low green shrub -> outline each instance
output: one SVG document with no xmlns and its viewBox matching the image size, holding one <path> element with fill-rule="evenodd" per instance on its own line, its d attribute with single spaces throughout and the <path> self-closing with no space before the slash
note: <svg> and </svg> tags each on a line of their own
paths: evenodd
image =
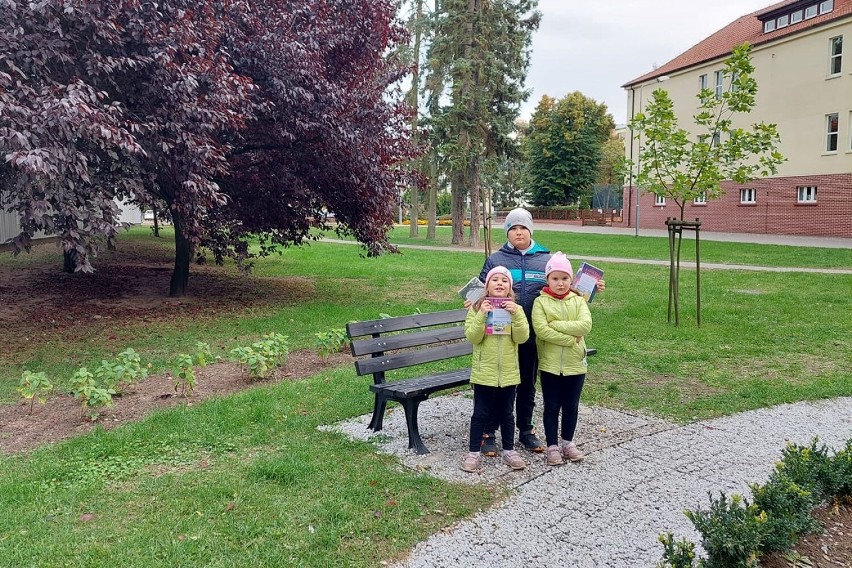
<svg viewBox="0 0 852 568">
<path fill-rule="evenodd" d="M 327 331 L 315 333 L 315 343 L 318 348 L 318 352 L 323 359 L 327 359 L 332 354 L 340 351 L 345 343 L 347 338 L 346 330 L 342 328 L 338 328 Z"/>
<path fill-rule="evenodd" d="M 230 352 L 231 356 L 238 362 L 246 367 L 251 378 L 256 379 L 266 378 L 270 372 L 279 366 L 284 364 L 289 354 L 288 337 L 277 333 L 270 333 L 263 336 L 261 341 L 255 342 L 251 346 L 234 348 Z"/>
<path fill-rule="evenodd" d="M 852 485 L 852 439 L 847 440 L 845 447 L 831 455 L 828 448 L 815 438 L 809 446 L 788 445 L 782 452 L 782 457 L 765 485 L 754 484 L 750 486 L 754 501 L 752 503 L 736 493 L 729 498 L 723 493 L 715 500 L 711 494 L 709 509 L 687 510 L 685 514 L 702 536 L 702 545 L 707 554 L 707 559 L 698 559 L 697 566 L 701 568 L 749 568 L 757 566 L 761 556 L 770 551 L 787 551 L 796 543 L 801 535 L 819 530 L 821 525 L 810 514 L 814 507 L 827 500 L 849 496 Z M 686 539 L 674 540 L 672 533 L 664 533 L 658 537 L 665 551 L 657 567 L 688 568 L 695 566 L 694 544 Z"/>
</svg>

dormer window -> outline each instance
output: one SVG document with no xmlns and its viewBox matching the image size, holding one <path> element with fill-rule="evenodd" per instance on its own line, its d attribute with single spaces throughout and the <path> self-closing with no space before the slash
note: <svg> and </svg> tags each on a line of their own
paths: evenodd
<svg viewBox="0 0 852 568">
<path fill-rule="evenodd" d="M 763 22 L 763 29 L 764 33 L 769 33 L 812 18 L 831 12 L 834 8 L 834 0 L 824 0 L 822 1 L 815 1 L 806 7 L 797 9 L 784 13 L 774 12 L 771 18 L 765 19 L 761 18 Z M 800 6 L 805 2 L 795 2 Z"/>
</svg>

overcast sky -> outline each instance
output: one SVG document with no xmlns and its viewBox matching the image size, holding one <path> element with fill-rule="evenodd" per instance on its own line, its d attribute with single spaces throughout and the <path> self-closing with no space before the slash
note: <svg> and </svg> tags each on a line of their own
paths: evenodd
<svg viewBox="0 0 852 568">
<path fill-rule="evenodd" d="M 626 122 L 626 93 L 621 85 L 662 65 L 706 37 L 742 16 L 773 4 L 773 0 L 715 0 L 711 2 L 699 2 L 692 0 L 594 0 L 582 2 L 575 0 L 539 0 L 539 10 L 542 16 L 541 26 L 533 35 L 531 62 L 527 82 L 533 93 L 522 108 L 521 117 L 528 119 L 543 94 L 559 99 L 574 91 L 578 91 L 600 103 L 605 103 L 618 125 Z"/>
</svg>

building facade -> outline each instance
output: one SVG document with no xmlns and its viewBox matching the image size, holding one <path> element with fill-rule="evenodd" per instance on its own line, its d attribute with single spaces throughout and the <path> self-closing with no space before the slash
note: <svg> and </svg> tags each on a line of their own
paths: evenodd
<svg viewBox="0 0 852 568">
<path fill-rule="evenodd" d="M 787 158 L 775 175 L 742 185 L 723 181 L 723 198 L 686 204 L 684 219 L 701 218 L 702 229 L 714 231 L 845 237 L 852 237 L 852 0 L 787 0 L 739 18 L 659 68 L 624 85 L 628 95 L 628 118 L 645 109 L 655 88 L 665 88 L 672 100 L 681 128 L 689 130 L 699 106 L 698 93 L 704 86 L 718 92 L 730 86 L 723 83 L 721 71 L 733 48 L 746 42 L 752 45 L 752 62 L 758 87 L 756 105 L 750 114 L 738 117 L 742 128 L 758 122 L 776 123 L 781 141 L 778 150 Z M 642 191 L 629 181 L 624 193 L 625 225 L 662 229 L 667 218 L 680 216 L 678 207 L 660 197 Z M 636 165 L 628 180 L 634 181 L 637 169 L 642 167 L 639 155 L 642 136 L 632 132 L 627 138 L 626 154 Z"/>
</svg>

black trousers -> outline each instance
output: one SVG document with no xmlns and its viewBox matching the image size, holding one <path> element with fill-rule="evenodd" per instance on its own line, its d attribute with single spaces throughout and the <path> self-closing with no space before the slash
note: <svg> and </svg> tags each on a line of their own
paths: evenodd
<svg viewBox="0 0 852 568">
<path fill-rule="evenodd" d="M 491 425 L 499 425 L 501 431 L 502 447 L 504 451 L 514 449 L 514 423 L 513 409 L 516 391 L 516 386 L 504 387 L 493 387 L 473 384 L 474 398 L 474 408 L 470 424 L 470 434 L 469 451 L 474 452 L 480 451 L 483 435 Z"/>
<path fill-rule="evenodd" d="M 529 432 L 533 429 L 532 419 L 535 406 L 535 385 L 538 372 L 538 361 L 535 337 L 531 336 L 528 341 L 518 346 L 519 367 L 521 383 L 517 386 L 516 407 L 516 422 L 518 431 L 522 434 Z M 493 436 L 498 424 L 495 420 L 484 429 L 486 434 Z"/>
<path fill-rule="evenodd" d="M 580 398 L 586 374 L 564 376 L 541 371 L 541 380 L 543 399 L 543 421 L 547 446 L 556 445 L 558 441 L 558 433 L 561 433 L 562 440 L 569 441 L 573 440 L 577 424 Z M 562 415 L 561 431 L 558 427 L 560 410 Z"/>
</svg>

